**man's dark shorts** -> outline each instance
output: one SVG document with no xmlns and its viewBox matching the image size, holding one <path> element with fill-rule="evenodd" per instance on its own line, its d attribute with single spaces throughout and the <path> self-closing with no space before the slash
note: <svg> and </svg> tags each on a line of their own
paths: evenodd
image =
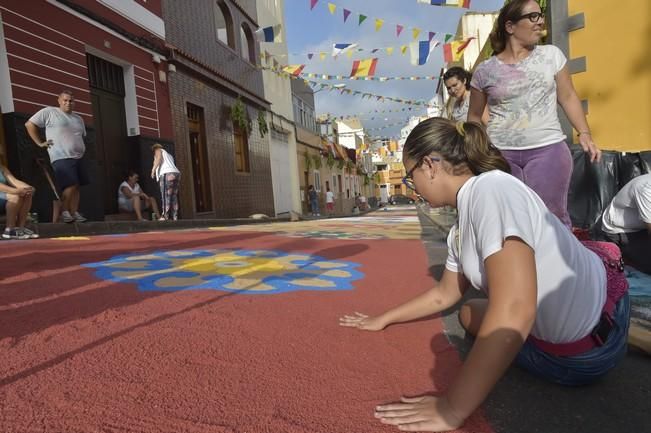
<svg viewBox="0 0 651 433">
<path fill-rule="evenodd" d="M 76 185 L 82 186 L 89 184 L 89 178 L 85 166 L 84 161 L 81 159 L 68 158 L 55 161 L 52 164 L 58 189 L 62 191 L 69 187 Z"/>
</svg>

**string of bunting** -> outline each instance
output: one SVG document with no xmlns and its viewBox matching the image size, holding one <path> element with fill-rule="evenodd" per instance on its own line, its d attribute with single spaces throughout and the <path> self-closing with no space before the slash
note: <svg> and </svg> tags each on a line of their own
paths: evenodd
<svg viewBox="0 0 651 433">
<path fill-rule="evenodd" d="M 382 18 L 372 18 L 374 22 L 374 27 L 376 32 L 380 31 L 386 24 L 394 25 L 396 38 L 400 36 L 405 28 L 411 29 L 412 39 L 417 40 L 423 30 L 418 27 L 410 27 L 402 24 L 389 22 Z M 342 10 L 343 22 L 346 23 L 351 15 L 353 14 L 358 16 L 357 22 L 360 27 L 369 17 L 368 15 L 345 8 L 339 8 Z M 430 4 L 438 6 L 455 6 L 459 7 L 459 0 L 449 0 L 450 4 L 445 4 L 448 0 L 430 0 Z M 335 16 L 338 6 L 334 3 L 328 2 L 327 7 L 331 15 Z M 319 0 L 310 0 L 310 10 L 314 10 Z M 436 33 L 437 32 L 428 31 L 428 39 L 430 42 Z M 447 41 L 455 35 L 446 33 L 445 34 L 445 41 Z M 467 3 L 462 0 L 462 4 Z M 469 8 L 469 2 L 467 2 L 468 6 Z"/>
<path fill-rule="evenodd" d="M 428 107 L 432 107 L 427 101 L 398 98 L 380 95 L 372 93 L 359 91 L 351 89 L 337 87 L 336 85 L 331 84 L 321 83 L 303 78 L 300 76 L 300 72 L 296 73 L 289 73 L 288 70 L 302 70 L 302 68 L 297 68 L 295 64 L 294 66 L 288 66 L 279 71 L 273 68 L 267 67 L 260 67 L 260 69 L 272 71 L 278 75 L 288 77 L 292 79 L 302 79 L 307 84 L 313 87 L 318 87 L 320 91 L 322 89 L 333 91 L 333 90 L 337 90 L 342 94 L 358 96 L 362 98 L 374 99 L 379 102 L 385 102 L 387 101 L 400 103 L 410 105 L 414 105 Z M 301 67 L 305 65 L 297 65 Z"/>
<path fill-rule="evenodd" d="M 441 78 L 441 75 L 415 76 L 367 76 L 363 77 L 340 75 L 335 75 L 315 73 L 304 73 L 302 72 L 305 65 L 290 65 L 280 68 L 276 68 L 263 66 L 259 66 L 260 69 L 266 70 L 270 70 L 277 73 L 284 72 L 289 75 L 298 76 L 309 79 L 326 80 L 340 80 L 363 81 L 376 81 L 380 82 L 393 81 L 408 81 L 431 80 L 437 80 Z M 296 75 L 295 71 L 300 71 Z"/>
</svg>

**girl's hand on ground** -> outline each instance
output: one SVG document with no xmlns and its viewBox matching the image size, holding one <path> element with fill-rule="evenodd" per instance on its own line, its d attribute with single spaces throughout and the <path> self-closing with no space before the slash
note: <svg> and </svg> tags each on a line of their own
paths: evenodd
<svg viewBox="0 0 651 433">
<path fill-rule="evenodd" d="M 345 315 L 339 319 L 340 326 L 357 328 L 362 330 L 373 331 L 379 331 L 383 329 L 387 326 L 379 317 L 370 317 L 364 314 L 355 311 L 354 315 Z"/>
<path fill-rule="evenodd" d="M 417 431 L 438 432 L 454 430 L 462 426 L 465 420 L 454 413 L 446 397 L 436 397 L 427 395 L 413 398 L 402 397 L 400 403 L 396 403 L 377 406 L 374 415 L 384 424 L 393 425 L 398 426 L 399 430 L 404 431 Z"/>
</svg>

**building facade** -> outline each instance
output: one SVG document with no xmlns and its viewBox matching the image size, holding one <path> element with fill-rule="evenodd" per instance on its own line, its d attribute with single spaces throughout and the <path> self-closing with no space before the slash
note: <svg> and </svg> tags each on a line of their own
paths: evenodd
<svg viewBox="0 0 651 433">
<path fill-rule="evenodd" d="M 84 120 L 87 129 L 85 158 L 92 183 L 81 188 L 81 212 L 91 219 L 100 220 L 106 215 L 117 212 L 116 192 L 128 169 L 140 171 L 145 189 L 155 194 L 157 186 L 147 180 L 152 161 L 150 145 L 157 141 L 173 148 L 165 44 L 166 31 L 162 15 L 162 0 L 40 0 L 22 1 L 0 0 L 0 106 L 3 128 L 0 140 L 0 157 L 6 160 L 14 173 L 37 187 L 34 208 L 42 221 L 48 221 L 51 215 L 53 194 L 39 162 L 46 168 L 49 161 L 46 151 L 37 147 L 26 133 L 24 123 L 37 111 L 46 106 L 57 106 L 57 97 L 63 89 L 72 91 L 76 100 L 75 110 Z"/>
<path fill-rule="evenodd" d="M 265 97 L 272 104 L 267 119 L 270 126 L 270 153 L 275 212 L 277 216 L 287 215 L 290 211 L 301 213 L 301 208 L 297 154 L 296 131 L 294 125 L 294 113 L 292 100 L 291 79 L 287 74 L 278 73 L 279 68 L 287 64 L 288 56 L 284 16 L 284 0 L 257 0 L 258 23 L 262 27 L 266 27 L 280 25 L 280 37 L 277 42 L 269 43 L 261 42 L 261 63 L 263 67 L 263 77 Z"/>
<path fill-rule="evenodd" d="M 175 71 L 168 77 L 176 150 L 176 162 L 182 174 L 180 197 L 181 213 L 184 218 L 218 218 L 245 217 L 255 213 L 275 214 L 270 161 L 269 127 L 266 118 L 271 104 L 265 99 L 262 72 L 256 65 L 261 50 L 254 38 L 254 32 L 258 27 L 255 0 L 193 0 L 191 9 L 185 1 L 163 0 L 163 18 L 166 26 L 170 63 Z"/>
</svg>

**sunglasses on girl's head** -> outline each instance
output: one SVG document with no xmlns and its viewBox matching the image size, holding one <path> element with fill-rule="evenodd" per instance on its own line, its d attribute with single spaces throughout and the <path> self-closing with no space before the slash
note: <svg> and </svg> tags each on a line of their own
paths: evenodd
<svg viewBox="0 0 651 433">
<path fill-rule="evenodd" d="M 534 12 L 522 15 L 515 19 L 515 21 L 519 21 L 526 18 L 530 20 L 530 22 L 535 23 L 539 21 L 540 19 L 544 19 L 545 15 L 541 12 Z"/>
</svg>

